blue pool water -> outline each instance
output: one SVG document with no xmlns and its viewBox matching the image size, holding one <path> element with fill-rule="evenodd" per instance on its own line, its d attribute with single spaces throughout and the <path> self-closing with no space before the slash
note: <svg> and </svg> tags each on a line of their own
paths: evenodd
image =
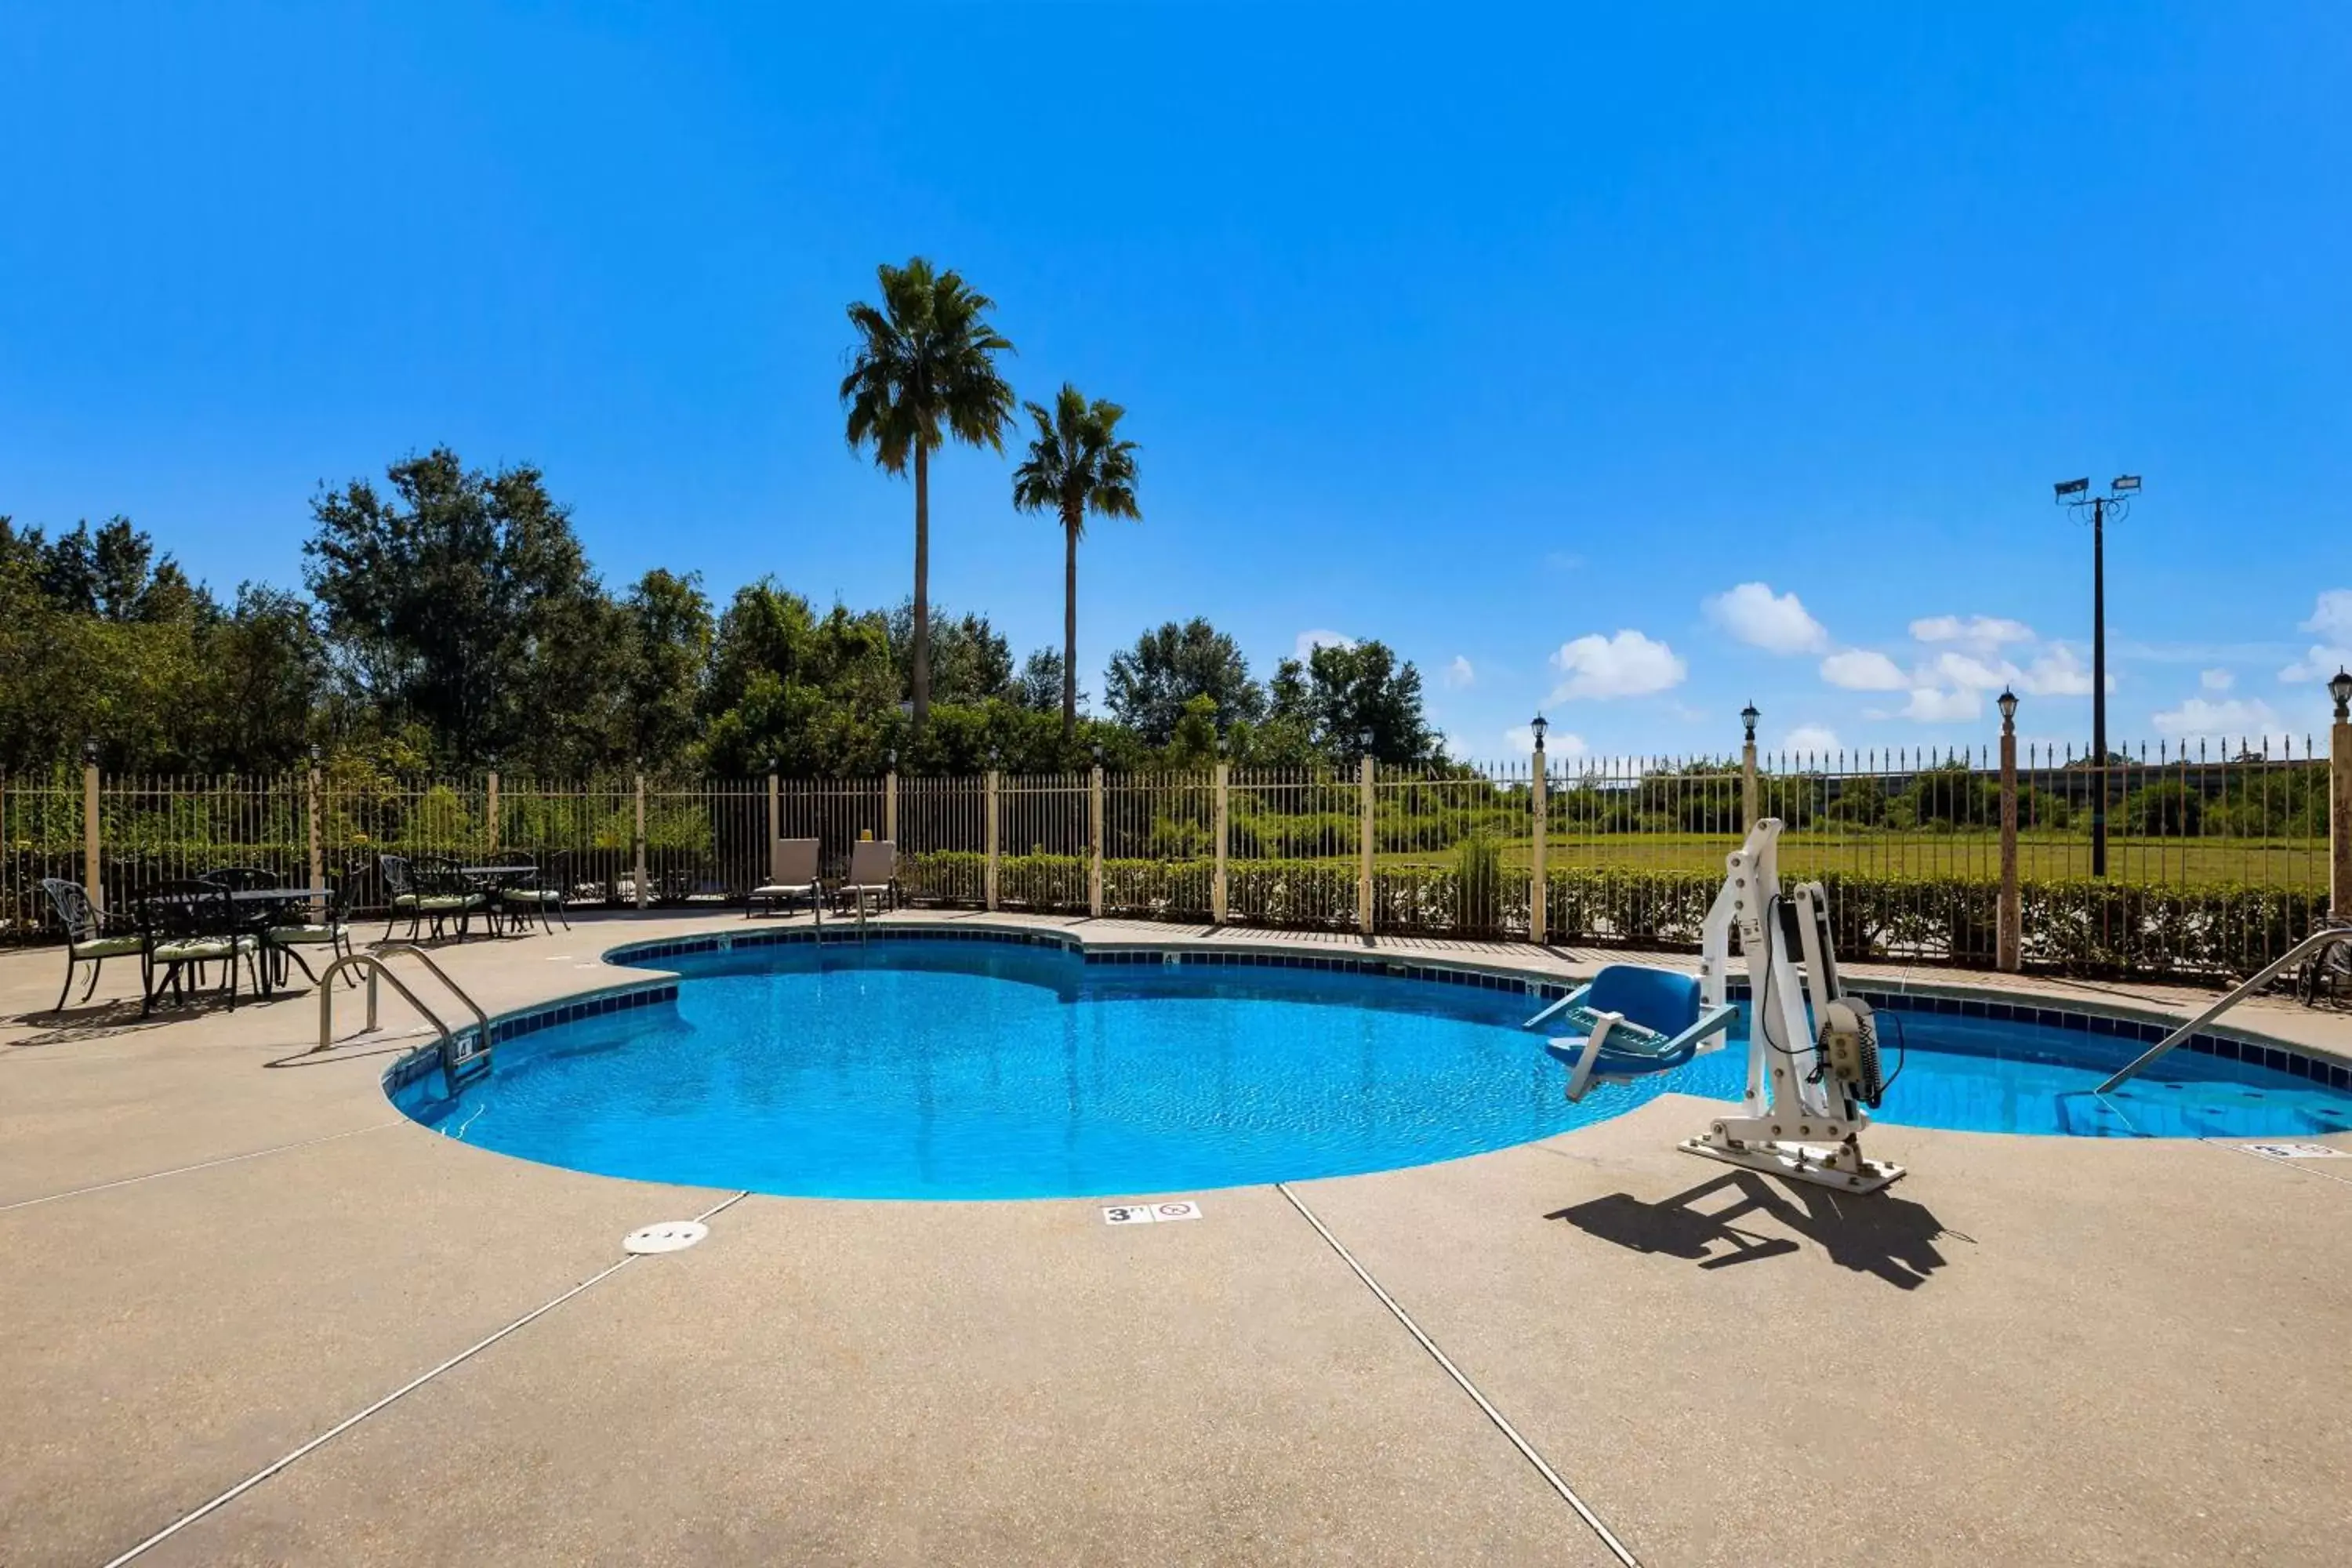
<svg viewBox="0 0 2352 1568">
<path fill-rule="evenodd" d="M 566 1023 L 499 1045 L 493 1072 L 450 1102 L 429 1073 L 394 1096 L 407 1114 L 470 1142 L 534 1160 L 623 1177 L 803 1195 L 910 1198 L 1129 1195 L 1392 1169 L 1505 1147 L 1614 1116 L 1667 1089 L 1737 1100 L 1745 1066 L 1744 1038 L 1683 1068 L 1563 1102 L 1562 1070 L 1519 1024 L 1537 1005 L 1522 994 L 1416 981 L 1283 969 L 1084 965 L 1076 955 L 1041 947 L 877 941 L 867 946 L 798 944 L 661 960 L 682 973 L 677 1003 Z M 1914 1013 L 1882 1029 L 1909 1053 L 1879 1120 L 1944 1128 L 2105 1136 L 2277 1137 L 2352 1128 L 2352 1097 L 2263 1068 L 2180 1052 L 2112 1097 L 2088 1091 L 2137 1046 L 2059 1028 Z"/>
</svg>

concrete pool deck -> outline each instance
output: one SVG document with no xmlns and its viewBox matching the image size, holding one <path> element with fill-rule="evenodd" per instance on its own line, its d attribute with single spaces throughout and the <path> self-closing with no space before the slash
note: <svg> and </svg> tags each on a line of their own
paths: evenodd
<svg viewBox="0 0 2352 1568">
<path fill-rule="evenodd" d="M 308 987 L 267 1004 L 136 1018 L 134 966 L 109 972 L 93 1004 L 52 1016 L 59 953 L 0 955 L 0 1564 L 108 1563 L 404 1387 L 410 1390 L 144 1552 L 138 1563 L 1617 1563 L 1529 1451 L 1643 1563 L 2337 1563 L 2352 1521 L 2352 1161 L 2276 1162 L 2221 1142 L 2041 1139 L 1875 1128 L 1871 1151 L 1912 1167 L 1889 1193 L 1858 1200 L 1768 1181 L 1676 1153 L 1706 1102 L 1664 1096 L 1615 1121 L 1493 1154 L 1382 1174 L 1208 1193 L 1199 1224 L 1108 1228 L 1095 1199 L 961 1205 L 783 1199 L 593 1177 L 473 1149 L 398 1118 L 376 1081 L 414 1033 L 309 1056 L 319 1017 Z M 745 926 L 740 916 L 586 919 L 572 932 L 439 948 L 436 955 L 494 1014 L 610 981 L 597 954 L 622 942 Z M 893 917 L 1076 928 L 1094 940 L 1327 944 L 1361 951 L 1360 939 L 1006 916 Z M 2185 1013 L 2208 994 L 1918 971 L 1907 978 Z M 1383 938 L 1380 950 L 1571 973 L 1618 954 Z M 2261 1001 L 2233 1017 L 2278 1037 L 2352 1056 L 2352 1017 Z M 709 1213 L 709 1241 L 621 1265 L 627 1230 Z M 1453 1376 L 1336 1249 L 1342 1247 L 1460 1374 Z M 1902 980 L 1891 966 L 1848 965 L 1855 980 Z M 387 1034 L 413 1025 L 387 992 Z"/>
</svg>

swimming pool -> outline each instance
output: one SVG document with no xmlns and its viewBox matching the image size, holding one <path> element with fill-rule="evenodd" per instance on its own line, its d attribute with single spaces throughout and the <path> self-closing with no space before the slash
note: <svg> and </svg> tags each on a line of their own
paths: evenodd
<svg viewBox="0 0 2352 1568">
<path fill-rule="evenodd" d="M 1368 976 L 1354 961 L 1164 962 L 1157 952 L 1082 954 L 1055 942 L 876 939 L 871 943 L 787 942 L 730 949 L 715 938 L 635 958 L 680 973 L 677 986 L 575 1005 L 502 1026 L 492 1073 L 447 1100 L 438 1072 L 415 1073 L 393 1091 L 404 1112 L 456 1138 L 518 1156 L 614 1176 L 813 1196 L 961 1199 L 1142 1194 L 1360 1173 L 1444 1160 L 1521 1143 L 1617 1115 L 1666 1090 L 1737 1100 L 1745 1067 L 1744 1037 L 1683 1068 L 1564 1102 L 1561 1071 L 1521 1023 L 1541 1003 L 1514 979 Z M 2267 1066 L 2180 1051 L 2111 1097 L 2089 1091 L 2142 1042 L 2037 1023 L 1903 1011 L 1881 1033 L 1909 1051 L 1878 1120 L 1963 1130 L 2123 1136 L 2278 1137 L 2352 1128 L 2352 1093 Z"/>
</svg>

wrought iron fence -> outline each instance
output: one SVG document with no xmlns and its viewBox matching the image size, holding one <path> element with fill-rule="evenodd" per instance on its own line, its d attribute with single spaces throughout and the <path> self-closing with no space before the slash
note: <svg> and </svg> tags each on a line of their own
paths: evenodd
<svg viewBox="0 0 2352 1568">
<path fill-rule="evenodd" d="M 771 837 L 818 838 L 824 874 L 838 877 L 860 837 L 896 839 L 902 891 L 915 902 L 1310 929 L 1687 948 L 1751 812 L 1782 819 L 1782 872 L 1827 884 L 1843 951 L 1853 956 L 1990 965 L 1998 955 L 2003 847 L 2001 772 L 1993 752 L 1893 751 L 1731 758 L 1574 758 L 1476 767 L 1213 769 L 1165 773 L 672 781 L 405 780 L 350 767 L 267 778 L 95 778 L 73 768 L 0 780 L 0 935 L 26 941 L 45 928 L 42 877 L 87 881 L 94 859 L 103 898 L 119 904 L 144 887 L 225 866 L 257 867 L 296 883 L 317 873 L 351 881 L 362 909 L 384 902 L 381 858 L 425 856 L 541 864 L 583 902 L 618 906 L 739 901 L 766 876 Z M 2320 919 L 2327 900 L 2329 764 L 2307 742 L 2113 752 L 2103 769 L 2082 755 L 2027 744 L 2015 760 L 2015 834 L 2021 957 L 2028 967 L 2092 973 L 2221 977 L 2257 968 Z M 2094 875 L 2091 820 L 2105 806 L 2105 873 Z"/>
</svg>

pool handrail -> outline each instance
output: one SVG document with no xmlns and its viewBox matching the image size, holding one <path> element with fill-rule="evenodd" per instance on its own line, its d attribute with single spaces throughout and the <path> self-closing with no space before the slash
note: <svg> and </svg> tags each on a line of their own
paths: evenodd
<svg viewBox="0 0 2352 1568">
<path fill-rule="evenodd" d="M 425 950 L 410 942 L 383 944 L 367 952 L 349 953 L 331 963 L 316 982 L 320 998 L 320 1039 L 312 1053 L 327 1050 L 334 1044 L 332 1031 L 333 980 L 348 970 L 363 970 L 368 976 L 366 1022 L 361 1033 L 373 1032 L 378 1026 L 378 979 L 387 981 L 435 1029 L 440 1040 L 440 1064 L 446 1088 L 456 1092 L 457 1070 L 478 1058 L 488 1064 L 492 1047 L 490 1023 L 485 1012 Z M 405 954 L 419 961 L 475 1018 L 475 1048 L 465 1049 L 459 1036 L 390 969 L 383 960 Z"/>
<path fill-rule="evenodd" d="M 2298 960 L 2340 942 L 2352 942 L 2352 923 L 2332 921 L 2316 930 L 2192 1019 L 2185 1023 L 2099 1085 L 2094 1093 L 2103 1095 L 2110 1092 L 2190 1037 L 2227 1010 L 2262 988 Z"/>
</svg>

